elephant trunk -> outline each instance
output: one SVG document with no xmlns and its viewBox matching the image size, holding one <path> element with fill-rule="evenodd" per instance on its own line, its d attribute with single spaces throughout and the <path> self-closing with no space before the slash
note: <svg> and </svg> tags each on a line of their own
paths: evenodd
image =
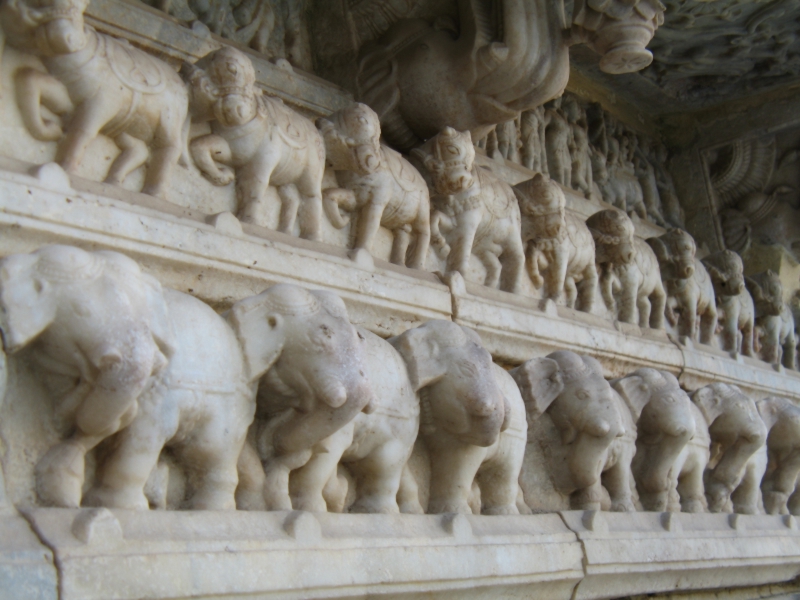
<svg viewBox="0 0 800 600">
<path fill-rule="evenodd" d="M 366 378 L 362 377 L 352 383 L 322 376 L 322 382 L 313 385 L 319 402 L 310 410 L 301 413 L 274 434 L 274 447 L 277 454 L 282 455 L 298 452 L 311 447 L 339 430 L 350 422 L 361 412 L 370 406 L 374 398 L 371 386 Z"/>
<path fill-rule="evenodd" d="M 323 207 L 326 215 L 333 226 L 337 229 L 342 229 L 350 223 L 350 217 L 342 215 L 340 208 L 341 207 L 351 211 L 356 208 L 356 201 L 354 193 L 350 190 L 339 188 L 329 188 L 323 191 Z"/>
</svg>

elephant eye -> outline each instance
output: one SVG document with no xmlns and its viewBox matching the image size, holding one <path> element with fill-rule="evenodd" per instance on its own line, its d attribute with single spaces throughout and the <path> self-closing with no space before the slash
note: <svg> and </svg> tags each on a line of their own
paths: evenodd
<svg viewBox="0 0 800 600">
<path fill-rule="evenodd" d="M 578 390 L 576 393 L 576 397 L 582 400 L 585 400 L 589 398 L 589 393 L 585 390 Z"/>
</svg>

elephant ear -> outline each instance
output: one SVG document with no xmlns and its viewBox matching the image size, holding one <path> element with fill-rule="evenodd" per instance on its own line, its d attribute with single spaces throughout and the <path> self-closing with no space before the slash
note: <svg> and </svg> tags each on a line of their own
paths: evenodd
<svg viewBox="0 0 800 600">
<path fill-rule="evenodd" d="M 147 309 L 148 322 L 153 338 L 161 351 L 169 360 L 174 353 L 177 345 L 175 333 L 164 296 L 164 291 L 160 283 L 154 277 L 144 274 L 142 279 Z"/>
<path fill-rule="evenodd" d="M 548 358 L 535 358 L 514 369 L 510 373 L 519 387 L 523 399 L 529 412 L 534 412 L 537 416 L 543 413 L 564 389 L 564 381 L 559 365 L 555 360 Z"/>
<path fill-rule="evenodd" d="M 636 375 L 630 375 L 623 378 L 615 380 L 611 382 L 612 388 L 618 393 L 630 410 L 633 416 L 635 421 L 638 421 L 645 406 L 650 401 L 650 389 L 643 377 Z"/>
<path fill-rule="evenodd" d="M 483 343 L 478 333 L 473 329 L 464 326 L 460 326 L 463 331 L 468 339 L 474 343 L 482 347 Z"/>
<path fill-rule="evenodd" d="M 757 302 L 763 301 L 764 295 L 762 288 L 759 282 L 754 279 L 750 277 L 745 277 L 745 281 L 747 289 L 751 294 L 754 300 Z"/>
<path fill-rule="evenodd" d="M 39 273 L 36 268 L 38 257 L 32 254 L 22 254 L 9 257 L 0 262 L 0 330 L 2 330 L 3 344 L 6 353 L 13 353 L 23 348 L 45 330 L 55 320 L 57 309 L 57 287 Z"/>
<path fill-rule="evenodd" d="M 415 393 L 440 379 L 447 373 L 447 367 L 441 359 L 441 353 L 439 345 L 430 333 L 429 329 L 423 326 L 408 330 L 400 335 L 390 339 L 389 341 L 402 357 L 407 367 L 410 380 Z"/>
<path fill-rule="evenodd" d="M 332 316 L 343 319 L 349 322 L 349 317 L 345 303 L 338 295 L 332 292 L 321 290 L 311 290 L 310 292 L 317 300 L 324 309 Z"/>
<path fill-rule="evenodd" d="M 716 418 L 720 415 L 722 410 L 720 397 L 713 384 L 699 389 L 692 393 L 691 398 L 692 402 L 699 408 L 707 424 L 710 426 Z"/>
<path fill-rule="evenodd" d="M 275 311 L 269 300 L 268 290 L 256 296 L 249 297 L 235 304 L 227 314 L 227 319 L 236 335 L 244 354 L 245 366 L 248 381 L 254 381 L 266 373 L 279 357 L 285 342 L 286 333 L 285 329 L 286 325 L 284 317 Z"/>
</svg>

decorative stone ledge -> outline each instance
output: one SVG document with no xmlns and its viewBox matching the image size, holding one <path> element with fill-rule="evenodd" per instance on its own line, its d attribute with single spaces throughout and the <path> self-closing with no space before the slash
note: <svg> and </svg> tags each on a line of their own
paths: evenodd
<svg viewBox="0 0 800 600">
<path fill-rule="evenodd" d="M 447 515 L 352 515 L 294 512 L 144 512 L 86 508 L 82 509 L 31 509 L 24 512 L 36 532 L 53 553 L 58 570 L 59 600 L 120 600 L 140 598 L 217 598 L 223 596 L 270 598 L 328 598 L 361 596 L 463 598 L 515 595 L 534 598 L 599 599 L 639 593 L 731 587 L 787 581 L 800 574 L 800 535 L 793 517 L 704 514 L 568 512 L 514 517 Z M 45 572 L 39 582 L 41 590 L 55 583 Z"/>
<path fill-rule="evenodd" d="M 117 250 L 137 259 L 166 285 L 189 292 L 221 309 L 276 282 L 291 282 L 332 291 L 343 297 L 353 321 L 380 335 L 389 337 L 430 319 L 451 319 L 476 329 L 497 361 L 514 365 L 561 348 L 596 357 L 609 377 L 618 377 L 644 366 L 672 371 L 689 390 L 717 381 L 736 384 L 756 398 L 772 395 L 794 397 L 800 383 L 800 373 L 786 371 L 749 357 L 734 358 L 712 347 L 678 343 L 662 331 L 649 330 L 557 306 L 552 303 L 495 290 L 453 278 L 449 290 L 434 274 L 403 268 L 364 255 L 350 260 L 345 249 L 308 241 L 249 225 L 241 226 L 233 216 L 225 213 L 212 217 L 147 196 L 76 178 L 62 178 L 60 168 L 40 168 L 38 178 L 25 173 L 29 166 L 3 159 L 0 175 L 0 253 L 29 252 L 44 244 L 57 242 Z M 195 284 L 187 288 L 185 272 L 195 273 Z"/>
</svg>

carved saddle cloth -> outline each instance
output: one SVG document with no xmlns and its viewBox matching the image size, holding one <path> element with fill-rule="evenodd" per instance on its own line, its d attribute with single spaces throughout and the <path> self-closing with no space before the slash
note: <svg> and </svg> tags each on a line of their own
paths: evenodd
<svg viewBox="0 0 800 600">
<path fill-rule="evenodd" d="M 259 98 L 259 115 L 266 119 L 270 125 L 270 141 L 275 141 L 276 136 L 283 143 L 296 150 L 306 149 L 309 139 L 308 135 L 296 125 L 300 117 L 284 105 L 283 100 L 262 94 Z"/>
</svg>

